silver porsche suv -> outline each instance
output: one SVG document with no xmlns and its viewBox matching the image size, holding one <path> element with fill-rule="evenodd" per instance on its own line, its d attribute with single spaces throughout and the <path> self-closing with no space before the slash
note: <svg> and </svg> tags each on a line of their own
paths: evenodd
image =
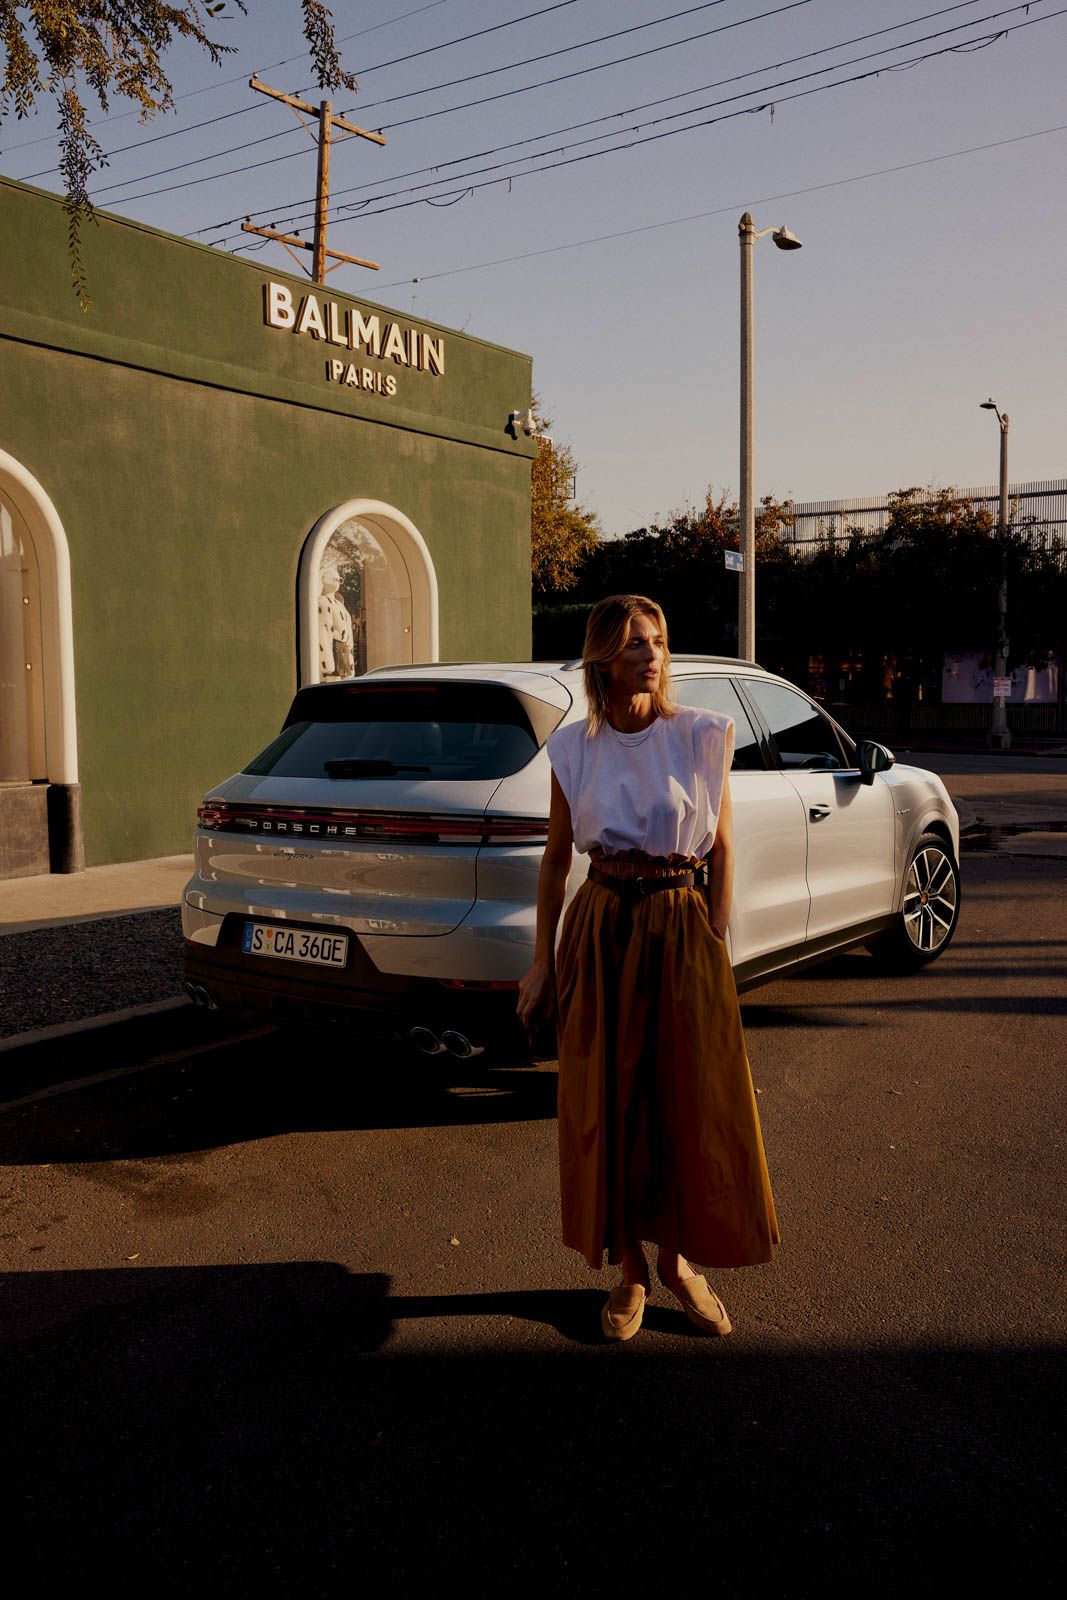
<svg viewBox="0 0 1067 1600">
<path fill-rule="evenodd" d="M 238 773 L 213 789 L 199 809 L 194 873 L 183 894 L 186 989 L 198 1003 L 291 1021 L 341 1018 L 400 1034 L 428 1054 L 471 1055 L 489 1042 L 520 1043 L 515 1007 L 517 985 L 533 958 L 537 875 L 547 832 L 551 774 L 545 743 L 554 728 L 586 715 L 580 662 L 517 664 L 439 664 L 387 669 L 298 690 L 279 736 Z M 728 713 L 737 724 L 731 782 L 736 856 L 735 891 L 727 938 L 739 990 L 864 942 L 905 969 L 932 961 L 951 941 L 960 906 L 958 819 L 943 782 L 928 770 L 900 765 L 881 744 L 856 742 L 805 693 L 755 665 L 733 658 L 674 656 L 671 668 L 678 702 Z M 587 859 L 576 856 L 567 893 L 573 894 L 585 874 Z"/>
</svg>

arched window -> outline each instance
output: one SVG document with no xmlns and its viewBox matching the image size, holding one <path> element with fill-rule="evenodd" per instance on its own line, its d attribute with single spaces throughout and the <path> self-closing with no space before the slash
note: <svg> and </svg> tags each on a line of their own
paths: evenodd
<svg viewBox="0 0 1067 1600">
<path fill-rule="evenodd" d="M 78 775 L 69 551 L 61 521 L 43 486 L 14 458 L 0 449 L 0 799 L 24 832 L 28 865 L 6 857 L 0 848 L 0 871 L 44 870 L 77 871 L 83 864 Z M 29 819 L 43 830 L 41 845 L 34 845 Z M 47 784 L 47 819 L 40 797 Z M 36 865 L 43 850 L 44 867 Z"/>
<path fill-rule="evenodd" d="M 43 662 L 42 650 L 40 578 L 36 552 L 23 519 L 17 508 L 0 493 L 0 783 L 27 783 L 46 780 Z"/>
<path fill-rule="evenodd" d="M 420 533 L 402 513 L 380 502 L 352 499 L 328 513 L 316 525 L 302 552 L 299 583 L 300 629 L 300 684 L 356 675 L 378 667 L 438 659 L 437 586 L 432 561 Z"/>
</svg>

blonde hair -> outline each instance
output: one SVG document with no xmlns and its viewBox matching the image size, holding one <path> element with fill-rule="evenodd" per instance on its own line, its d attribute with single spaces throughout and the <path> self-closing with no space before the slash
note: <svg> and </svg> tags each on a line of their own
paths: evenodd
<svg viewBox="0 0 1067 1600">
<path fill-rule="evenodd" d="M 650 697 L 656 716 L 668 718 L 675 715 L 670 669 L 667 625 L 661 608 L 656 602 L 642 595 L 625 594 L 605 597 L 594 606 L 588 618 L 582 655 L 584 679 L 588 706 L 588 733 L 590 738 L 598 732 L 606 720 L 609 700 L 609 680 L 602 667 L 621 652 L 628 639 L 631 620 L 641 614 L 655 622 L 663 638 L 664 655 L 659 684 Z"/>
</svg>

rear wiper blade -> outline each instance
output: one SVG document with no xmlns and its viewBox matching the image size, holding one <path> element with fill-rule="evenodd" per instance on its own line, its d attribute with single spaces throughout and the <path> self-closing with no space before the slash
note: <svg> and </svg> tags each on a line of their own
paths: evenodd
<svg viewBox="0 0 1067 1600">
<path fill-rule="evenodd" d="M 339 758 L 324 761 L 324 770 L 330 778 L 365 778 L 397 775 L 401 773 L 430 773 L 430 767 L 398 764 L 386 759 Z"/>
</svg>

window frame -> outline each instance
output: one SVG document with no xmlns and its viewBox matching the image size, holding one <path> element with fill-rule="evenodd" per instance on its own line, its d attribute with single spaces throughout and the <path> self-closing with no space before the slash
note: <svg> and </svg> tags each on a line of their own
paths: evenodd
<svg viewBox="0 0 1067 1600">
<path fill-rule="evenodd" d="M 682 673 L 672 668 L 672 676 L 676 694 L 683 683 L 690 681 L 714 680 L 726 682 L 733 688 L 744 712 L 747 716 L 757 743 L 762 765 L 750 768 L 735 768 L 732 764 L 729 775 L 731 782 L 734 778 L 778 769 L 776 763 L 772 758 L 766 727 L 762 718 L 753 717 L 750 701 L 741 691 L 737 679 L 728 671 L 695 670 Z M 679 698 L 677 704 L 683 703 Z"/>
<path fill-rule="evenodd" d="M 772 769 L 787 775 L 805 773 L 827 773 L 832 776 L 856 775 L 859 770 L 856 758 L 856 743 L 822 707 L 801 689 L 787 680 L 768 675 L 749 673 L 734 679 L 735 685 L 754 725 L 759 729 Z M 773 734 L 754 695 L 747 692 L 745 685 L 749 683 L 766 683 L 789 690 L 808 704 L 812 711 L 825 721 L 833 734 L 843 759 L 843 765 L 837 769 L 812 767 L 786 767 L 782 761 Z"/>
</svg>

